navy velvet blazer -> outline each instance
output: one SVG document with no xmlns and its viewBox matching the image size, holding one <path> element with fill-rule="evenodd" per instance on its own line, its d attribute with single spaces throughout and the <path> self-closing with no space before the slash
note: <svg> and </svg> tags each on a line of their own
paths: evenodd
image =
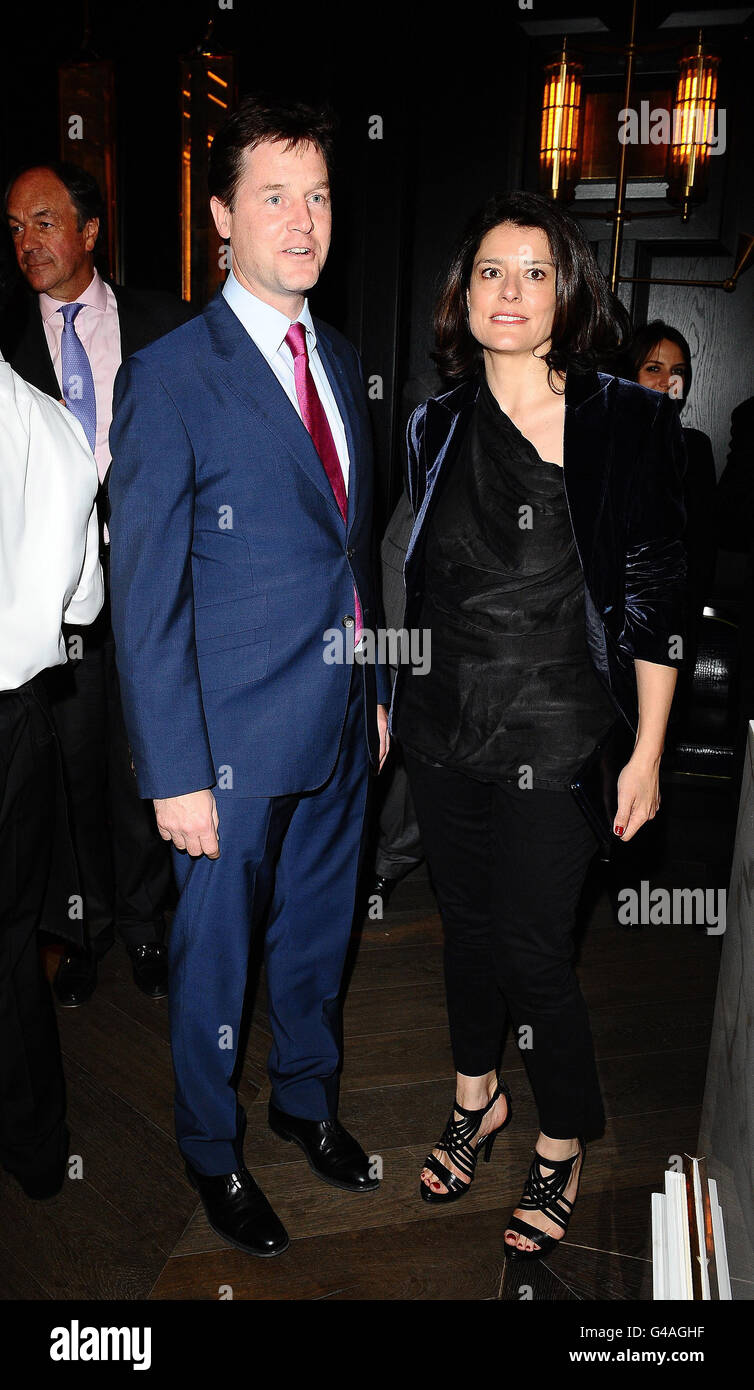
<svg viewBox="0 0 754 1390">
<path fill-rule="evenodd" d="M 674 403 L 662 394 L 604 373 L 569 371 L 565 379 L 564 484 L 577 550 L 585 581 L 586 636 L 593 665 L 628 724 L 635 730 L 638 716 L 634 659 L 678 667 L 682 650 L 674 639 L 683 638 L 686 588 L 685 521 L 682 488 L 685 460 L 682 432 Z M 408 483 L 415 519 L 405 561 L 406 604 L 405 627 L 417 626 L 423 590 L 424 546 L 440 471 L 452 467 L 480 388 L 476 379 L 429 400 L 414 412 L 408 424 Z M 391 727 L 407 668 L 399 666 L 391 710 Z"/>
<path fill-rule="evenodd" d="M 220 784 L 241 795 L 268 797 L 305 792 L 323 785 L 334 766 L 346 713 L 352 665 L 327 662 L 325 631 L 346 635 L 342 620 L 354 614 L 354 583 L 359 591 L 365 628 L 377 628 L 372 522 L 372 449 L 369 419 L 357 352 L 337 331 L 316 320 L 318 349 L 344 422 L 350 458 L 348 525 L 344 526 L 332 489 L 308 432 L 275 375 L 220 292 L 202 314 L 125 361 L 116 377 L 109 477 L 112 617 L 124 711 L 141 796 L 164 798 Z M 377 699 L 389 701 L 388 674 L 367 663 L 353 673 L 363 682 L 369 751 L 373 764 L 378 758 Z"/>
</svg>

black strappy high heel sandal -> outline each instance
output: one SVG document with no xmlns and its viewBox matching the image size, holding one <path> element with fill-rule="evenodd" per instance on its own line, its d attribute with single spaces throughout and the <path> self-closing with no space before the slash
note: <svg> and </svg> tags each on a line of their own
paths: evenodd
<svg viewBox="0 0 754 1390">
<path fill-rule="evenodd" d="M 566 1232 L 574 1204 L 563 1195 L 572 1175 L 575 1162 L 581 1156 L 580 1180 L 586 1150 L 584 1142 L 579 1138 L 579 1150 L 569 1158 L 558 1160 L 543 1157 L 536 1149 L 525 1184 L 522 1199 L 518 1205 L 521 1209 L 540 1212 Z M 536 1242 L 538 1247 L 530 1250 L 519 1248 L 504 1241 L 505 1252 L 507 1259 L 520 1262 L 537 1260 L 550 1253 L 560 1242 L 561 1238 L 555 1237 L 513 1215 L 505 1228 Z M 542 1167 L 553 1169 L 552 1173 L 545 1175 Z"/>
<path fill-rule="evenodd" d="M 483 1151 L 484 1162 L 489 1162 L 496 1136 L 508 1125 L 512 1117 L 512 1100 L 507 1084 L 498 1078 L 495 1092 L 486 1106 L 477 1110 L 466 1109 L 456 1102 L 439 1142 L 435 1147 L 446 1153 L 449 1159 L 466 1177 L 467 1181 L 461 1179 L 440 1161 L 433 1153 L 429 1154 L 424 1165 L 447 1187 L 444 1193 L 434 1193 L 420 1177 L 420 1192 L 423 1200 L 429 1203 L 447 1203 L 457 1200 L 469 1189 L 474 1176 L 479 1150 Z M 505 1096 L 507 1103 L 506 1117 L 502 1124 L 492 1131 L 475 1147 L 472 1142 L 481 1127 L 483 1119 L 501 1096 Z M 455 1118 L 455 1111 L 463 1117 L 460 1121 Z"/>
</svg>

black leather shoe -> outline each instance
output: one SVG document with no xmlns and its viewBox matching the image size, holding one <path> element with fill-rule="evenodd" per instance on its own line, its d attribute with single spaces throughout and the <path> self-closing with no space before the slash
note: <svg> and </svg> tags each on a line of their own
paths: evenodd
<svg viewBox="0 0 754 1390">
<path fill-rule="evenodd" d="M 88 1001 L 93 993 L 97 982 L 97 962 L 89 950 L 68 953 L 62 956 L 53 982 L 53 989 L 60 1006 L 71 1008 L 82 1005 Z"/>
<path fill-rule="evenodd" d="M 168 992 L 168 959 L 167 948 L 163 943 L 151 942 L 127 949 L 132 963 L 134 981 L 140 990 L 153 999 L 164 998 Z"/>
<path fill-rule="evenodd" d="M 271 1257 L 280 1254 L 288 1248 L 290 1242 L 287 1232 L 248 1170 L 244 1166 L 235 1172 L 218 1176 L 200 1175 L 186 1160 L 186 1173 L 191 1184 L 198 1192 L 203 1204 L 209 1225 L 229 1245 L 254 1256 Z"/>
<path fill-rule="evenodd" d="M 365 1192 L 376 1190 L 380 1185 L 378 1179 L 370 1175 L 370 1161 L 356 1141 L 343 1127 L 337 1119 L 313 1121 L 287 1115 L 270 1102 L 268 1111 L 269 1125 L 280 1138 L 297 1143 L 303 1151 L 312 1171 L 326 1183 L 348 1191 Z"/>
<path fill-rule="evenodd" d="M 62 1159 L 53 1167 L 34 1176 L 15 1174 L 16 1178 L 26 1195 L 33 1200 L 44 1200 L 54 1197 L 61 1191 L 67 1171 L 67 1159 Z"/>
<path fill-rule="evenodd" d="M 381 898 L 383 913 L 386 908 L 392 894 L 400 881 L 398 878 L 393 878 L 383 875 L 377 875 L 373 880 L 369 888 L 368 897 L 370 899 L 376 896 Z"/>
</svg>

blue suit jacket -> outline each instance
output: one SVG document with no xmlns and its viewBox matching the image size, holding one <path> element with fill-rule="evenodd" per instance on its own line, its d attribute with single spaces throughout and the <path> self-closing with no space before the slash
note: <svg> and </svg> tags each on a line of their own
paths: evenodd
<svg viewBox="0 0 754 1390">
<path fill-rule="evenodd" d="M 116 379 L 109 473 L 112 617 L 124 711 L 141 796 L 168 797 L 219 784 L 243 795 L 268 797 L 312 790 L 326 781 L 335 763 L 347 705 L 351 666 L 325 661 L 327 629 L 346 637 L 343 619 L 354 614 L 354 583 L 359 593 L 365 628 L 378 626 L 372 533 L 372 444 L 359 362 L 354 348 L 332 328 L 316 322 L 318 349 L 344 422 L 350 458 L 348 522 L 344 524 L 322 464 L 303 423 L 267 363 L 219 292 L 201 315 L 124 361 Z M 365 664 L 355 674 L 363 680 L 370 759 L 377 758 L 376 703 L 390 699 L 387 673 Z"/>
</svg>

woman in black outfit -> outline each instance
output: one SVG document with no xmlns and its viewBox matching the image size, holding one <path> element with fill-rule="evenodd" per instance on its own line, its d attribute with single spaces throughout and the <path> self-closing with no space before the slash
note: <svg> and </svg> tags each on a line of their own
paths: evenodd
<svg viewBox="0 0 754 1390">
<path fill-rule="evenodd" d="M 593 370 L 596 358 L 618 348 L 628 325 L 624 312 L 609 293 L 579 226 L 555 205 L 535 195 L 516 193 L 493 200 L 473 222 L 453 259 L 436 312 L 436 359 L 443 374 L 462 384 L 417 408 L 409 423 L 409 483 L 415 522 L 406 558 L 406 627 L 431 631 L 431 668 L 424 675 L 399 667 L 390 724 L 403 747 L 422 837 L 443 919 L 448 1010 L 457 1078 L 456 1101 L 442 1138 L 424 1165 L 419 1190 L 429 1203 L 454 1201 L 469 1189 L 480 1144 L 487 1159 L 496 1133 L 511 1119 L 511 1094 L 497 1075 L 507 1011 L 515 1029 L 539 1112 L 540 1133 L 523 1195 L 505 1233 L 507 1256 L 537 1259 L 565 1234 L 588 1138 L 601 1133 L 604 1117 L 588 1016 L 572 966 L 574 913 L 596 840 L 568 788 L 571 776 L 620 717 L 636 732 L 635 750 L 621 773 L 615 833 L 628 841 L 657 811 L 659 764 L 677 671 L 685 572 L 680 484 L 683 450 L 676 410 L 664 396 Z"/>
<path fill-rule="evenodd" d="M 697 619 L 705 605 L 711 601 L 716 555 L 715 517 L 717 498 L 717 478 L 711 441 L 708 435 L 692 427 L 682 426 L 686 457 L 683 491 L 686 514 L 686 530 L 684 538 L 687 555 L 689 604 L 692 618 Z M 680 416 L 688 401 L 692 378 L 691 352 L 687 341 L 680 331 L 661 320 L 654 320 L 635 329 L 627 354 L 625 375 L 643 386 L 667 394 L 674 402 Z"/>
</svg>

